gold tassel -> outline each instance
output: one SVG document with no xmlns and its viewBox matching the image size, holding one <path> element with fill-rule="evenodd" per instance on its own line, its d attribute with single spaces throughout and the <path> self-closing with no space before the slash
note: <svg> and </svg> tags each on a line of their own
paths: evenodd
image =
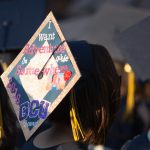
<svg viewBox="0 0 150 150">
<path fill-rule="evenodd" d="M 134 73 L 132 69 L 129 65 L 130 64 L 126 64 L 126 69 L 125 69 L 128 74 L 128 87 L 127 96 L 127 100 L 125 114 L 125 118 L 128 118 L 132 112 L 132 111 L 134 107 L 134 98 L 135 84 L 135 77 Z"/>
<path fill-rule="evenodd" d="M 7 68 L 7 64 L 4 62 L 2 62 L 1 64 L 2 66 L 4 72 Z"/>
<path fill-rule="evenodd" d="M 81 127 L 77 118 L 77 113 L 75 111 L 75 104 L 73 100 L 74 94 L 72 90 L 71 93 L 70 99 L 71 103 L 71 108 L 70 113 L 71 123 L 72 129 L 73 137 L 75 141 L 79 141 L 81 137 L 84 138 L 84 134 L 82 129 L 81 128 Z"/>
<path fill-rule="evenodd" d="M 2 119 L 2 115 L 1 104 L 0 105 L 0 138 L 1 140 L 4 136 L 3 123 Z"/>
</svg>

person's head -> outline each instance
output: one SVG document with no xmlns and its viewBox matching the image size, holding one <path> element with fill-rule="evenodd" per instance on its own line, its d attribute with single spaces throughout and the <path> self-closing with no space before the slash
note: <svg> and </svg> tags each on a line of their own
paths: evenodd
<svg viewBox="0 0 150 150">
<path fill-rule="evenodd" d="M 59 119 L 62 118 L 62 120 L 68 117 L 69 113 L 67 110 L 64 117 L 62 111 L 68 108 L 66 104 L 69 96 L 73 93 L 73 100 L 75 104 L 75 110 L 77 114 L 77 118 L 83 131 L 84 135 L 83 142 L 87 143 L 100 144 L 104 143 L 105 136 L 109 126 L 113 119 L 118 108 L 120 100 L 120 78 L 117 73 L 112 60 L 105 47 L 99 45 L 89 44 L 83 41 L 78 42 L 70 42 L 69 45 L 75 59 L 77 63 L 82 76 L 72 90 L 60 104 L 56 109 L 52 115 L 57 111 L 61 112 Z"/>
<path fill-rule="evenodd" d="M 84 138 L 81 138 L 81 141 L 87 143 L 100 144 L 104 143 L 105 136 L 108 128 L 113 119 L 118 108 L 120 97 L 120 79 L 117 73 L 112 60 L 106 49 L 103 46 L 90 44 L 82 41 L 80 42 L 69 42 L 69 46 L 78 65 L 82 75 L 78 82 L 54 111 L 50 116 L 49 119 L 52 120 L 66 121 L 66 120 L 70 121 L 69 114 L 70 104 L 68 100 L 71 96 L 75 106 L 75 111 L 81 128 L 84 134 Z M 8 96 L 3 96 L 2 105 L 3 111 L 3 115 L 6 114 L 7 118 L 3 117 L 3 121 L 5 126 L 5 133 L 9 133 L 7 137 L 12 137 L 14 133 L 9 129 L 14 129 L 10 127 L 15 125 L 12 121 L 12 117 L 11 117 L 13 113 L 10 113 L 8 109 L 5 112 L 4 109 L 8 103 L 6 105 L 6 97 Z M 7 121 L 10 120 L 10 123 Z M 9 123 L 9 126 L 6 124 Z"/>
</svg>

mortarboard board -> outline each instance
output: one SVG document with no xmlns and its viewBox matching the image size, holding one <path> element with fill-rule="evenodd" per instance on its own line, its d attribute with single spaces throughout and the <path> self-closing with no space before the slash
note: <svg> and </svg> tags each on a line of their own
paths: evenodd
<svg viewBox="0 0 150 150">
<path fill-rule="evenodd" d="M 64 37 L 52 13 L 49 13 L 46 18 L 38 29 L 19 54 L 6 70 L 1 76 L 3 82 L 9 96 L 22 129 L 26 139 L 27 141 L 32 135 L 44 121 L 52 112 L 62 100 L 78 80 L 81 77 L 80 72 L 72 54 Z"/>
<path fill-rule="evenodd" d="M 84 17 L 67 20 L 66 20 L 61 23 L 61 27 L 64 32 L 67 39 L 70 40 L 85 40 L 89 42 L 104 45 L 108 50 L 113 59 L 120 60 L 122 61 L 124 59 L 117 46 L 113 43 L 112 38 L 114 37 L 121 32 L 125 30 L 131 26 L 135 24 L 144 18 L 149 16 L 150 12 L 147 10 L 143 10 L 127 6 L 112 4 L 114 3 L 112 3 L 107 2 L 100 6 L 99 5 L 99 9 L 93 15 L 89 15 Z M 71 29 L 73 28 L 74 30 Z"/>
<path fill-rule="evenodd" d="M 126 60 L 132 67 L 138 79 L 145 80 L 150 79 L 150 66 L 149 68 L 150 60 L 150 17 L 148 17 L 131 27 L 119 34 L 114 40 L 114 41 L 116 44 L 120 49 L 123 55 Z"/>
</svg>

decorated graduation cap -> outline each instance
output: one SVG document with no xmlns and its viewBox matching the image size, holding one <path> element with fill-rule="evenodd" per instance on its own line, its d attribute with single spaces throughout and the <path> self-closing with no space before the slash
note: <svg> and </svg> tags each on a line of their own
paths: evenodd
<svg viewBox="0 0 150 150">
<path fill-rule="evenodd" d="M 19 54 L 6 70 L 1 76 L 1 78 L 7 91 L 16 114 L 22 129 L 26 140 L 28 140 L 44 121 L 52 112 L 62 100 L 79 79 L 81 75 L 73 56 L 63 35 L 51 11 L 44 21 L 22 50 Z M 72 111 L 73 116 L 74 112 Z"/>
<path fill-rule="evenodd" d="M 124 57 L 131 66 L 135 73 L 138 79 L 145 80 L 150 79 L 150 70 L 149 66 L 150 62 L 150 17 L 148 17 L 146 18 L 135 25 L 129 28 L 120 34 L 115 40 L 115 42 L 120 49 Z"/>
</svg>

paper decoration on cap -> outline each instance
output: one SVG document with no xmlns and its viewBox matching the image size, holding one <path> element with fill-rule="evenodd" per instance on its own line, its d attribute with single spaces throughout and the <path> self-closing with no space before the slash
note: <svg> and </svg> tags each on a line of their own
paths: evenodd
<svg viewBox="0 0 150 150">
<path fill-rule="evenodd" d="M 1 76 L 2 80 L 7 91 L 11 101 L 20 124 L 24 134 L 27 141 L 32 135 L 57 106 L 74 85 L 81 76 L 79 70 L 73 57 L 62 33 L 51 11 L 44 21 L 32 37 L 8 68 Z"/>
</svg>

